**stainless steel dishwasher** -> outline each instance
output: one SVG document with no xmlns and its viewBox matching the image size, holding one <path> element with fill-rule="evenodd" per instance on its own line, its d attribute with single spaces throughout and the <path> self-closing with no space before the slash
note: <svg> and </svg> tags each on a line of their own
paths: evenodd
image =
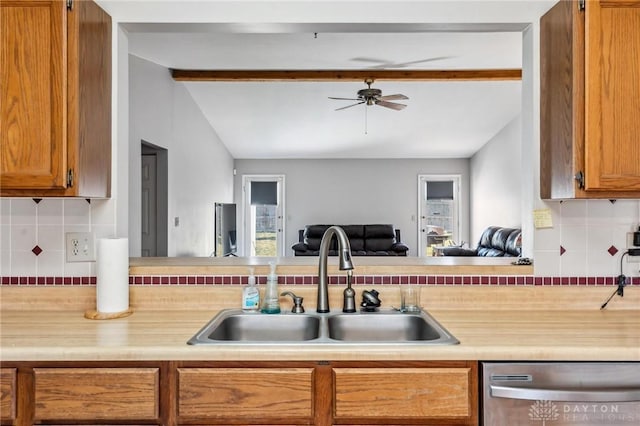
<svg viewBox="0 0 640 426">
<path fill-rule="evenodd" d="M 592 362 L 542 363 L 488 363 L 483 363 L 482 417 L 484 426 L 509 426 L 532 425 L 552 426 L 605 425 L 640 425 L 640 363 L 596 363 Z"/>
</svg>

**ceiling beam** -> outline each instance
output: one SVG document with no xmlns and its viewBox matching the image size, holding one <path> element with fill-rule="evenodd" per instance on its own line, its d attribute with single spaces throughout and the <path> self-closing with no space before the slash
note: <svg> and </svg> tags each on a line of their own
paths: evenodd
<svg viewBox="0 0 640 426">
<path fill-rule="evenodd" d="M 489 81 L 522 80 L 522 69 L 487 69 L 465 70 L 333 70 L 195 70 L 171 69 L 173 79 L 177 81 L 241 82 L 299 81 L 329 82 L 334 81 L 363 81 L 368 78 L 377 81 Z"/>
</svg>

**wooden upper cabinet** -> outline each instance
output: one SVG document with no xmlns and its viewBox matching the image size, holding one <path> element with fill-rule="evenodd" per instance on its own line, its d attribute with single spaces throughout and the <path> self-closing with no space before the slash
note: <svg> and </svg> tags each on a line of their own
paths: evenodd
<svg viewBox="0 0 640 426">
<path fill-rule="evenodd" d="M 636 190 L 640 196 L 640 2 L 593 1 L 588 3 L 585 9 L 586 55 L 585 60 L 586 98 L 585 166 L 588 171 L 585 175 L 585 189 L 604 190 Z"/>
<path fill-rule="evenodd" d="M 640 1 L 588 1 L 562 0 L 542 17 L 540 37 L 541 53 L 541 119 L 540 150 L 541 198 L 546 199 L 583 198 L 640 198 L 640 78 Z"/>
<path fill-rule="evenodd" d="M 101 8 L 91 1 L 74 1 L 69 9 L 66 0 L 0 0 L 0 43 L 1 91 L 0 108 L 1 115 L 0 138 L 0 196 L 61 196 L 110 197 L 111 165 L 111 19 Z"/>
</svg>

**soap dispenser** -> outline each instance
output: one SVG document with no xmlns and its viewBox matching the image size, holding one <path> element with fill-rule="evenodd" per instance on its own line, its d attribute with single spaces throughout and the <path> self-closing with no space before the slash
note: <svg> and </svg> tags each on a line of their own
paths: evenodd
<svg viewBox="0 0 640 426">
<path fill-rule="evenodd" d="M 269 262 L 270 268 L 270 272 L 267 278 L 267 284 L 262 306 L 261 311 L 262 313 L 271 314 L 276 314 L 280 313 L 279 297 L 278 286 L 278 277 L 276 273 L 276 266 L 275 262 Z"/>
<path fill-rule="evenodd" d="M 260 296 L 258 288 L 255 286 L 256 282 L 254 272 L 254 268 L 249 268 L 249 272 L 248 283 L 243 289 L 242 300 L 242 310 L 246 312 L 251 312 L 259 310 L 259 302 Z"/>
</svg>

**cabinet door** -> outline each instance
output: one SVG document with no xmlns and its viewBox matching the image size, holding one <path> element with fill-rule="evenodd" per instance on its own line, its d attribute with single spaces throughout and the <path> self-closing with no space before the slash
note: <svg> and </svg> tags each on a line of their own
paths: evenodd
<svg viewBox="0 0 640 426">
<path fill-rule="evenodd" d="M 230 422 L 234 423 L 241 422 L 247 424 L 259 422 L 263 424 L 313 424 L 314 413 L 313 400 L 313 382 L 314 372 L 313 368 L 178 368 L 178 410 L 177 414 L 179 421 L 193 421 L 197 420 L 211 424 Z"/>
<path fill-rule="evenodd" d="M 62 1 L 4 1 L 0 2 L 0 64 L 1 86 L 0 108 L 1 112 L 0 149 L 1 166 L 0 179 L 3 189 L 19 188 L 30 189 L 66 188 L 67 159 L 66 142 L 67 70 L 66 29 L 66 4 Z"/>
<path fill-rule="evenodd" d="M 359 424 L 378 423 L 382 420 L 396 424 L 409 423 L 433 424 L 442 421 L 455 424 L 475 424 L 477 403 L 473 368 L 447 367 L 427 367 L 425 368 L 334 368 L 334 386 L 335 390 L 334 417 L 339 423 L 355 423 Z"/>
<path fill-rule="evenodd" d="M 83 420 L 157 420 L 159 415 L 159 368 L 34 368 L 35 392 L 35 417 L 36 421 Z"/>
<path fill-rule="evenodd" d="M 2 368 L 0 371 L 0 420 L 12 420 L 16 418 L 16 399 L 17 395 L 16 390 L 16 368 Z"/>
<path fill-rule="evenodd" d="M 585 45 L 586 49 L 585 66 L 586 93 L 585 102 L 586 125 L 585 134 L 585 190 L 640 190 L 640 1 L 621 1 L 601 0 L 586 2 L 585 15 Z"/>
</svg>

